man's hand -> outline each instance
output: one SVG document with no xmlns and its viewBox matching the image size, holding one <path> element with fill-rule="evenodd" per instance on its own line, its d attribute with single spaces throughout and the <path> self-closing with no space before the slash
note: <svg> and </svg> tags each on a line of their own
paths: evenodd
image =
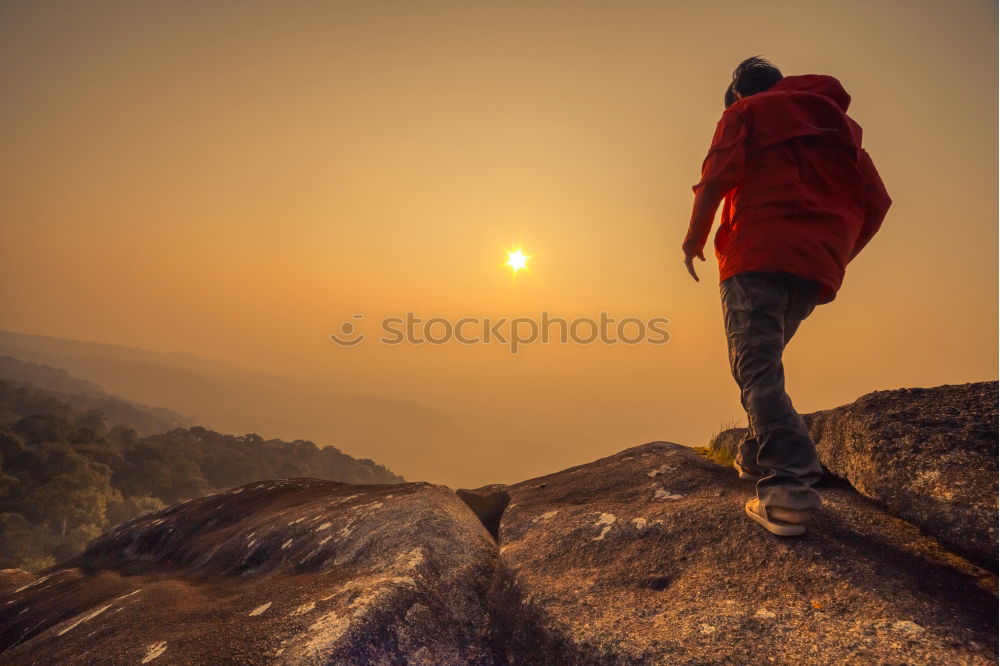
<svg viewBox="0 0 1000 666">
<path fill-rule="evenodd" d="M 705 262 L 703 251 L 706 244 L 713 221 L 719 205 L 724 197 L 719 187 L 710 182 L 696 185 L 695 199 L 688 231 L 682 244 L 682 248 L 685 257 L 684 262 L 689 273 L 695 281 L 699 281 L 693 262 L 695 257 Z"/>
<path fill-rule="evenodd" d="M 683 248 L 685 257 L 684 262 L 689 273 L 695 281 L 700 281 L 696 273 L 693 261 L 695 257 L 699 258 L 702 261 L 706 261 L 702 250 L 691 248 L 686 245 Z"/>
</svg>

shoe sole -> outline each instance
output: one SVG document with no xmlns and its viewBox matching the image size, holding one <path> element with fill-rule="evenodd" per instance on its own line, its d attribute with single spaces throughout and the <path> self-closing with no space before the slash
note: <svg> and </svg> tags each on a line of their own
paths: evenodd
<svg viewBox="0 0 1000 666">
<path fill-rule="evenodd" d="M 806 526 L 787 523 L 779 523 L 767 520 L 745 507 L 745 513 L 752 519 L 773 534 L 780 536 L 796 536 L 804 534 L 806 530 Z"/>
</svg>

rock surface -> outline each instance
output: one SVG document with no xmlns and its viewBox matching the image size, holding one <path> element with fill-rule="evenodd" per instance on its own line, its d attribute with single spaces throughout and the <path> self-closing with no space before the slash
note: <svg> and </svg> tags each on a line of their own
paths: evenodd
<svg viewBox="0 0 1000 666">
<path fill-rule="evenodd" d="M 864 474 L 890 465 L 983 464 L 985 440 L 997 420 L 987 401 L 991 389 L 872 394 L 847 407 L 809 416 L 826 454 L 843 457 L 838 473 L 881 501 L 873 502 L 833 476 L 820 488 L 824 502 L 805 536 L 787 539 L 773 536 L 745 517 L 742 508 L 754 485 L 681 445 L 657 441 L 522 483 L 456 491 L 426 483 L 363 486 L 309 479 L 286 479 L 254 484 L 183 503 L 123 524 L 96 540 L 82 554 L 39 575 L 17 570 L 0 570 L 0 664 L 258 664 L 552 666 L 687 664 L 996 664 L 998 607 L 995 575 L 947 550 L 939 541 L 892 514 L 906 509 L 884 483 L 906 484 L 907 470 Z M 911 486 L 930 496 L 934 488 L 952 488 L 952 502 L 961 502 L 967 487 L 941 469 L 935 485 Z M 964 477 L 989 484 L 974 471 Z"/>
<path fill-rule="evenodd" d="M 883 504 L 890 512 L 917 525 L 983 565 L 995 569 L 998 559 L 998 382 L 983 382 L 930 388 L 913 388 L 869 393 L 849 405 L 804 415 L 823 465 L 829 472 L 847 481 L 862 494 Z M 732 429 L 718 436 L 713 447 L 730 457 L 746 433 L 745 429 Z"/>
<path fill-rule="evenodd" d="M 486 600 L 496 563 L 496 544 L 477 519 L 449 488 L 422 483 L 362 486 L 306 479 L 292 479 L 251 485 L 178 505 L 128 523 L 95 541 L 83 554 L 40 577 L 14 570 L 0 571 L 0 664 L 442 664 L 493 664 Z"/>
<path fill-rule="evenodd" d="M 891 517 L 848 487 L 823 487 L 825 503 L 805 536 L 789 540 L 773 536 L 745 518 L 742 508 L 754 485 L 680 445 L 658 442 L 636 447 L 597 461 L 506 487 L 511 499 L 499 525 L 501 558 L 493 604 L 497 625 L 509 631 L 499 642 L 507 664 L 740 664 L 773 661 L 786 664 L 877 663 L 996 663 L 997 597 L 974 580 L 985 572 L 950 556 L 913 527 Z"/>
</svg>

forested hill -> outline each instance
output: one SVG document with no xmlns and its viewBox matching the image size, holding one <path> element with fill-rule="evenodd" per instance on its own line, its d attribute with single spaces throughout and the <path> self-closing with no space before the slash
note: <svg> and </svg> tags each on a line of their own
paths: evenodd
<svg viewBox="0 0 1000 666">
<path fill-rule="evenodd" d="M 79 411 L 53 397 L 53 393 L 0 381 L 0 568 L 15 567 L 38 570 L 73 555 L 110 526 L 181 500 L 258 480 L 288 477 L 310 477 L 361 484 L 403 482 L 403 478 L 369 459 L 355 459 L 333 447 L 320 448 L 310 441 L 265 440 L 254 434 L 238 436 L 221 434 L 201 427 L 182 428 L 143 437 L 122 422 L 110 426 L 100 411 Z"/>
</svg>

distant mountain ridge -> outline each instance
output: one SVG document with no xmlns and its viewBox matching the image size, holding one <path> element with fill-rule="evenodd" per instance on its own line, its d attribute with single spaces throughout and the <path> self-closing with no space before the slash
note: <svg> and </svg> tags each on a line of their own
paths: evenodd
<svg viewBox="0 0 1000 666">
<path fill-rule="evenodd" d="M 235 371 L 232 367 L 222 361 L 212 360 L 181 352 L 162 352 L 118 344 L 77 340 L 44 335 L 19 333 L 0 330 L 0 351 L 21 358 L 27 355 L 41 356 L 56 355 L 75 357 L 95 357 L 118 360 L 123 362 L 157 364 L 203 372 L 211 368 L 219 372 Z M 7 349 L 17 353 L 4 352 Z"/>
<path fill-rule="evenodd" d="M 84 382 L 95 384 L 110 393 L 125 396 L 139 403 L 160 405 L 189 416 L 193 422 L 207 423 L 200 409 L 214 400 L 231 392 L 221 374 L 236 371 L 222 363 L 179 353 L 169 354 L 125 346 L 0 331 L 0 353 L 17 359 L 62 369 Z M 214 427 L 224 427 L 231 424 L 210 422 Z M 249 429 L 235 427 L 226 429 L 237 431 Z"/>
<path fill-rule="evenodd" d="M 52 391 L 57 391 L 62 393 L 84 395 L 94 397 L 104 397 L 109 394 L 97 383 L 75 377 L 69 374 L 66 370 L 30 361 L 23 361 L 12 356 L 2 355 L 0 359 L 0 378 L 14 382 L 29 383 L 37 388 Z"/>
<path fill-rule="evenodd" d="M 337 377 L 296 378 L 247 372 L 224 362 L 182 353 L 165 353 L 117 345 L 0 331 L 0 354 L 65 370 L 73 377 L 95 383 L 109 393 L 137 403 L 166 408 L 184 416 L 186 424 L 194 423 L 220 432 L 237 433 L 255 432 L 263 437 L 290 440 L 301 438 L 336 446 L 356 458 L 368 457 L 395 467 L 405 467 L 405 461 L 424 461 L 425 455 L 419 452 L 434 450 L 440 441 L 466 440 L 471 434 L 454 426 L 453 417 L 417 402 L 354 393 L 350 386 L 341 386 Z M 408 441 L 408 447 L 399 447 L 399 441 Z"/>
<path fill-rule="evenodd" d="M 101 412 L 111 424 L 130 427 L 143 436 L 192 425 L 193 421 L 170 409 L 149 406 L 110 394 L 96 383 L 74 377 L 62 369 L 29 361 L 23 361 L 10 356 L 0 356 L 0 381 L 13 388 L 24 387 L 34 390 L 36 394 L 53 398 L 49 410 L 38 412 L 53 416 L 62 415 L 64 411 L 59 403 L 81 412 L 94 411 Z"/>
</svg>

